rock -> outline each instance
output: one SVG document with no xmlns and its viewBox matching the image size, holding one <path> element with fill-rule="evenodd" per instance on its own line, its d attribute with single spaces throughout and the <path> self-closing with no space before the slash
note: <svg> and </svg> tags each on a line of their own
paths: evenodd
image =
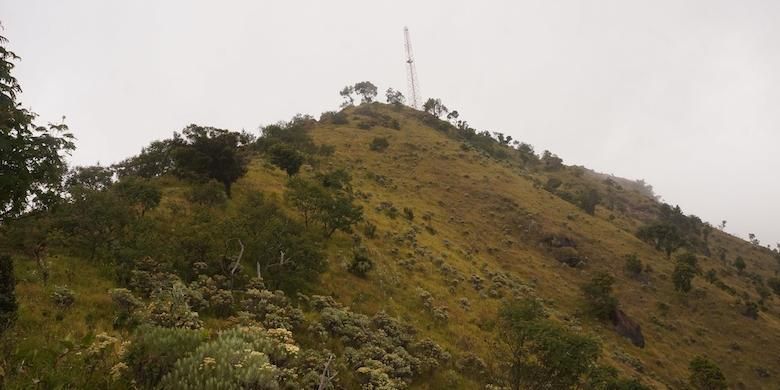
<svg viewBox="0 0 780 390">
<path fill-rule="evenodd" d="M 645 345 L 645 341 L 641 331 L 641 326 L 635 321 L 629 317 L 626 313 L 619 309 L 617 309 L 614 314 L 613 323 L 616 331 L 621 335 L 631 340 L 634 345 L 643 348 Z"/>
</svg>

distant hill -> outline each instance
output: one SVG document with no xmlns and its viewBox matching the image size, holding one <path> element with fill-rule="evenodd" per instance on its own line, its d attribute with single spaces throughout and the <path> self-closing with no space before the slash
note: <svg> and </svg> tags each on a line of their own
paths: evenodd
<svg viewBox="0 0 780 390">
<path fill-rule="evenodd" d="M 104 388 L 205 385 L 197 380 L 203 372 L 237 386 L 228 376 L 240 371 L 254 388 L 276 388 L 271 383 L 312 388 L 480 388 L 511 385 L 511 347 L 520 348 L 526 383 L 547 383 L 557 372 L 574 372 L 574 388 L 675 388 L 691 384 L 691 362 L 701 355 L 721 369 L 729 388 L 776 389 L 780 381 L 780 295 L 778 253 L 736 238 L 675 207 L 661 203 L 650 185 L 568 165 L 552 153 L 537 154 L 530 146 L 478 131 L 465 124 L 399 105 L 367 103 L 324 114 L 319 120 L 303 116 L 267 128 L 259 139 L 235 137 L 196 127 L 112 168 L 120 181 L 92 187 L 77 181 L 64 205 L 29 224 L 8 225 L 4 247 L 15 259 L 18 320 L 3 336 L 14 338 L 0 372 L 9 388 L 91 387 Z M 47 285 L 33 250 L 19 241 L 46 226 L 56 226 L 45 233 Z M 541 317 L 510 317 L 514 302 L 538 302 L 546 314 Z M 598 346 L 595 357 L 561 358 L 592 341 Z M 139 182 L 159 191 L 159 198 L 144 204 Z M 526 344 L 511 344 L 517 334 L 528 336 Z M 218 138 L 220 154 L 208 154 Z M 613 379 L 598 382 L 599 374 Z"/>
</svg>

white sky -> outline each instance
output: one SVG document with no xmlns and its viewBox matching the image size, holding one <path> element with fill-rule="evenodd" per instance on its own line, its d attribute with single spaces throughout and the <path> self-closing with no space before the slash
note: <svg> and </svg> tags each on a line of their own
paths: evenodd
<svg viewBox="0 0 780 390">
<path fill-rule="evenodd" d="M 21 101 L 41 115 L 41 121 L 58 121 L 62 114 L 78 138 L 73 164 L 112 163 L 137 152 L 152 140 L 163 138 L 191 123 L 249 131 L 300 112 L 315 115 L 338 107 L 340 86 L 369 79 L 383 90 L 391 86 L 406 92 L 402 27 L 407 24 L 411 30 L 423 96 L 439 97 L 477 128 L 503 132 L 535 146 L 538 152 L 548 148 L 568 162 L 633 179 L 644 178 L 667 201 L 716 224 L 728 219 L 727 230 L 744 237 L 752 231 L 765 243 L 780 241 L 780 106 L 780 1 L 626 1 L 385 1 L 78 1 L 0 0 L 0 16 L 10 48 L 23 58 L 14 72 L 25 91 Z"/>
</svg>

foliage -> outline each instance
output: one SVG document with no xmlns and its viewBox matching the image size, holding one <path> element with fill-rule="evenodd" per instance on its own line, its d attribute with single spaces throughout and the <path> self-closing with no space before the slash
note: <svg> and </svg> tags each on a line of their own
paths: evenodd
<svg viewBox="0 0 780 390">
<path fill-rule="evenodd" d="M 310 222 L 324 205 L 327 201 L 328 194 L 323 186 L 316 182 L 302 178 L 298 177 L 289 180 L 286 185 L 287 189 L 285 193 L 285 199 L 297 209 L 303 217 L 305 226 L 308 227 Z"/>
<path fill-rule="evenodd" d="M 129 176 L 136 176 L 144 178 L 152 178 L 161 176 L 173 172 L 175 164 L 173 156 L 174 147 L 180 142 L 176 139 L 165 139 L 151 142 L 148 146 L 143 148 L 140 153 L 136 156 L 131 157 L 113 166 L 120 179 Z"/>
<path fill-rule="evenodd" d="M 125 178 L 114 184 L 112 189 L 115 194 L 131 206 L 139 211 L 142 217 L 147 211 L 155 208 L 159 205 L 162 198 L 162 194 L 159 188 L 146 179 L 131 176 Z"/>
<path fill-rule="evenodd" d="M 97 166 L 76 167 L 68 173 L 65 183 L 66 187 L 81 187 L 89 190 L 96 191 L 105 190 L 113 184 L 113 170 L 109 168 L 97 165 Z"/>
<path fill-rule="evenodd" d="M 559 389 L 570 388 L 583 382 L 585 376 L 589 369 L 598 358 L 600 353 L 599 343 L 587 337 L 570 332 L 546 319 L 541 304 L 529 298 L 506 303 L 501 309 L 499 315 L 499 334 L 500 352 L 503 357 L 501 366 L 505 374 L 505 380 L 511 389 L 531 388 L 552 388 Z"/>
<path fill-rule="evenodd" d="M 227 200 L 227 197 L 221 184 L 215 180 L 210 180 L 204 183 L 198 183 L 193 186 L 188 197 L 191 202 L 204 206 L 211 207 L 221 206 L 225 204 Z"/>
<path fill-rule="evenodd" d="M 643 265 L 641 261 L 638 256 L 634 253 L 635 254 L 629 254 L 625 256 L 625 268 L 628 273 L 634 276 L 637 276 L 641 274 L 643 269 Z"/>
<path fill-rule="evenodd" d="M 174 138 L 176 144 L 172 155 L 176 165 L 176 173 L 181 176 L 203 180 L 214 179 L 223 184 L 226 195 L 230 197 L 232 184 L 246 173 L 248 161 L 240 147 L 255 141 L 247 134 L 209 127 L 190 125 L 182 131 L 182 139 L 175 133 Z"/>
<path fill-rule="evenodd" d="M 542 155 L 540 161 L 544 170 L 549 171 L 557 171 L 563 169 L 563 161 L 561 158 L 547 150 L 545 150 Z"/>
<path fill-rule="evenodd" d="M 64 123 L 58 125 L 38 126 L 33 123 L 37 115 L 22 107 L 16 97 L 22 90 L 18 82 L 11 73 L 14 66 L 13 62 L 19 58 L 5 47 L 7 40 L 0 35 L 0 115 L 2 119 L 0 123 L 0 222 L 8 219 L 17 217 L 31 209 L 39 209 L 48 207 L 59 199 L 62 185 L 62 178 L 67 170 L 65 158 L 74 148 L 73 137 Z"/>
<path fill-rule="evenodd" d="M 0 336 L 14 322 L 18 308 L 15 291 L 16 283 L 14 275 L 13 260 L 9 255 L 0 255 Z"/>
<path fill-rule="evenodd" d="M 386 95 L 387 103 L 397 106 L 403 105 L 405 102 L 405 98 L 403 94 L 399 91 L 395 90 L 392 88 L 387 88 Z"/>
<path fill-rule="evenodd" d="M 696 256 L 690 253 L 683 253 L 677 257 L 676 264 L 672 276 L 673 283 L 676 290 L 686 293 L 692 289 L 692 282 L 697 272 L 697 261 Z"/>
<path fill-rule="evenodd" d="M 690 374 L 689 379 L 690 385 L 697 390 L 720 390 L 728 388 L 725 377 L 718 366 L 714 362 L 703 356 L 697 356 L 690 362 L 689 369 Z"/>
<path fill-rule="evenodd" d="M 735 259 L 734 263 L 734 267 L 741 273 L 746 269 L 746 263 L 742 257 L 740 256 L 739 256 Z"/>
<path fill-rule="evenodd" d="M 767 284 L 772 290 L 776 295 L 780 295 L 780 278 L 776 277 L 772 277 L 767 280 Z"/>
<path fill-rule="evenodd" d="M 589 309 L 594 316 L 602 320 L 611 320 L 614 316 L 618 305 L 617 300 L 612 294 L 612 286 L 614 283 L 614 277 L 605 272 L 600 272 L 593 276 L 590 282 L 586 284 L 582 287 Z"/>
<path fill-rule="evenodd" d="M 145 325 L 136 329 L 125 358 L 133 380 L 144 388 L 156 388 L 161 380 L 166 375 L 174 368 L 176 361 L 187 356 L 207 339 L 206 331 L 177 328 L 167 328 Z"/>
<path fill-rule="evenodd" d="M 285 144 L 276 144 L 270 148 L 270 159 L 271 163 L 284 170 L 290 176 L 297 174 L 304 161 L 303 155 L 294 148 Z"/>
<path fill-rule="evenodd" d="M 656 250 L 663 250 L 668 258 L 676 250 L 685 245 L 685 242 L 678 228 L 674 225 L 666 223 L 655 223 L 653 224 L 644 226 L 639 229 L 637 233 L 637 237 L 644 241 L 649 243 L 654 246 Z"/>
<path fill-rule="evenodd" d="M 606 366 L 608 367 L 595 367 L 590 370 L 585 388 L 591 390 L 649 390 L 651 389 L 635 379 L 631 379 L 619 378 L 617 370 L 613 367 Z"/>
<path fill-rule="evenodd" d="M 354 99 L 351 95 L 355 92 L 354 90 L 354 86 L 348 85 L 349 86 L 345 86 L 342 90 L 340 90 L 339 94 L 343 99 L 344 97 L 344 101 L 341 105 L 341 107 L 345 107 L 350 106 L 354 104 Z"/>
<path fill-rule="evenodd" d="M 328 123 L 336 125 L 341 125 L 349 123 L 348 118 L 346 114 L 342 112 L 331 111 L 327 111 L 322 113 L 319 120 L 322 123 Z"/>
<path fill-rule="evenodd" d="M 149 322 L 157 326 L 173 328 L 198 329 L 202 328 L 202 323 L 197 312 L 191 310 L 188 296 L 189 292 L 186 286 L 177 281 L 172 284 L 169 288 L 165 288 L 157 291 L 152 294 L 152 301 L 148 307 Z"/>
<path fill-rule="evenodd" d="M 594 215 L 596 207 L 600 202 L 601 198 L 597 190 L 592 188 L 581 192 L 579 202 L 578 204 L 580 208 L 590 215 Z"/>
<path fill-rule="evenodd" d="M 139 322 L 139 320 L 136 315 L 138 310 L 144 306 L 143 302 L 132 294 L 130 290 L 124 288 L 110 289 L 110 295 L 113 302 L 117 307 L 117 315 L 114 321 L 114 325 L 118 327 L 129 325 L 134 325 Z"/>
<path fill-rule="evenodd" d="M 53 291 L 51 295 L 51 299 L 55 306 L 62 310 L 70 308 L 74 304 L 76 299 L 75 292 L 65 286 L 55 286 Z"/>
<path fill-rule="evenodd" d="M 299 223 L 286 216 L 275 202 L 268 201 L 258 194 L 252 194 L 239 208 L 239 217 L 237 221 L 238 235 L 246 247 L 245 258 L 257 266 L 269 283 L 275 287 L 290 292 L 303 289 L 314 281 L 325 268 L 325 260 L 322 252 L 320 239 L 308 231 Z"/>
<path fill-rule="evenodd" d="M 374 151 L 378 151 L 381 152 L 385 150 L 389 147 L 389 143 L 386 137 L 374 137 L 370 144 L 370 150 Z"/>
<path fill-rule="evenodd" d="M 447 107 L 443 105 L 441 99 L 429 98 L 423 105 L 423 110 L 428 113 L 435 116 L 436 118 L 440 118 L 443 115 L 449 112 Z"/>
<path fill-rule="evenodd" d="M 365 277 L 370 270 L 374 268 L 374 264 L 369 255 L 366 249 L 361 247 L 354 251 L 352 259 L 348 267 L 348 271 L 352 273 L 361 277 Z"/>
<path fill-rule="evenodd" d="M 376 96 L 378 91 L 376 86 L 372 83 L 368 81 L 363 81 L 355 84 L 354 87 L 354 92 L 362 97 L 361 104 L 371 103 Z"/>
</svg>

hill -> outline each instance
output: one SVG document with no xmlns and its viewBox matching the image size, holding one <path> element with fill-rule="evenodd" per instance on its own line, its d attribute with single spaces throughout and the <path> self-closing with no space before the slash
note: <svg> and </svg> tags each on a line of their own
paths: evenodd
<svg viewBox="0 0 780 390">
<path fill-rule="evenodd" d="M 735 237 L 658 200 L 645 183 L 599 174 L 583 167 L 569 166 L 551 152 L 536 154 L 530 146 L 470 128 L 466 122 L 394 104 L 366 103 L 323 115 L 319 120 L 303 116 L 265 128 L 261 137 L 194 126 L 113 167 L 82 168 L 69 175 L 69 195 L 55 208 L 3 225 L 3 250 L 14 258 L 18 315 L 3 336 L 4 356 L 1 374 L 8 388 L 92 387 L 217 386 L 199 381 L 202 373 L 234 385 L 239 376 L 256 387 L 432 388 L 481 388 L 513 385 L 589 388 L 683 388 L 697 385 L 691 363 L 701 356 L 721 369 L 730 388 L 777 388 L 780 350 L 779 253 Z M 538 303 L 545 315 L 527 314 Z"/>
</svg>

